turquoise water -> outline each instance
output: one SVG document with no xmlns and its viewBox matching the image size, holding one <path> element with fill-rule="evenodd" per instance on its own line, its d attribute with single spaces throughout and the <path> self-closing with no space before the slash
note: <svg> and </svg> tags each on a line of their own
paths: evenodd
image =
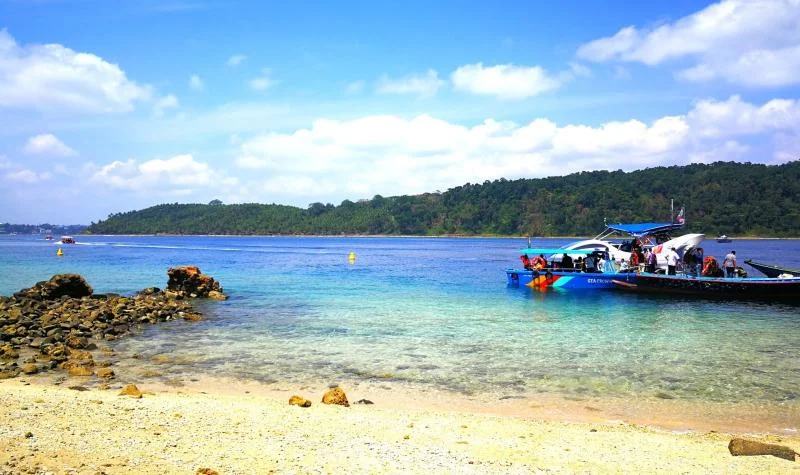
<svg viewBox="0 0 800 475">
<path fill-rule="evenodd" d="M 56 244 L 27 236 L 0 236 L 0 294 L 6 295 L 62 272 L 81 273 L 98 292 L 131 293 L 148 286 L 165 286 L 167 267 L 194 263 L 221 282 L 230 300 L 200 304 L 208 319 L 198 323 L 174 322 L 144 328 L 140 334 L 113 343 L 118 351 L 152 356 L 167 352 L 176 363 L 165 370 L 172 378 L 202 375 L 296 384 L 367 382 L 444 390 L 493 398 L 549 396 L 648 399 L 669 397 L 686 401 L 747 404 L 759 407 L 794 407 L 800 395 L 800 307 L 792 305 L 649 297 L 606 291 L 540 293 L 527 288 L 506 288 L 504 269 L 518 264 L 517 250 L 528 243 L 521 239 L 219 237 L 136 237 L 80 236 L 78 245 L 63 246 L 66 256 L 55 258 Z M 707 241 L 706 253 L 720 257 L 733 247 L 742 261 L 748 258 L 800 268 L 800 242 L 792 240 L 758 240 L 721 245 Z M 562 245 L 566 240 L 538 240 L 545 246 Z M 357 260 L 350 266 L 347 255 L 355 251 Z"/>
</svg>

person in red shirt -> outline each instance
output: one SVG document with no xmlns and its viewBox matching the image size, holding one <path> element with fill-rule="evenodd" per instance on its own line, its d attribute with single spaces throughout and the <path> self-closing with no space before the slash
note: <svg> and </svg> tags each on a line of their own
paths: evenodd
<svg viewBox="0 0 800 475">
<path fill-rule="evenodd" d="M 520 260 L 522 261 L 523 268 L 527 270 L 531 270 L 532 268 L 531 262 L 527 254 L 525 254 L 520 256 Z"/>
</svg>

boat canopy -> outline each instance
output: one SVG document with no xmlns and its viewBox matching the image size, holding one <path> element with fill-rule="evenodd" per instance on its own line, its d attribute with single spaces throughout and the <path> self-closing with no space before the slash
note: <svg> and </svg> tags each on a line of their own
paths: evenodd
<svg viewBox="0 0 800 475">
<path fill-rule="evenodd" d="M 565 253 L 571 255 L 579 254 L 588 255 L 598 251 L 602 251 L 605 249 L 578 249 L 548 248 L 525 248 L 520 250 L 521 254 L 535 255 L 542 254 L 561 254 Z"/>
<path fill-rule="evenodd" d="M 613 233 L 623 233 L 637 238 L 652 235 L 666 234 L 672 231 L 678 230 L 683 228 L 683 224 L 679 223 L 662 223 L 651 222 L 647 223 L 623 224 L 608 224 L 605 231 L 599 235 L 596 239 L 600 239 Z"/>
</svg>

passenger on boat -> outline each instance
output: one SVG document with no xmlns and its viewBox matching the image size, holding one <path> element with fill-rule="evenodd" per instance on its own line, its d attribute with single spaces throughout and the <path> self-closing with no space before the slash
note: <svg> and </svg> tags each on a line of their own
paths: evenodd
<svg viewBox="0 0 800 475">
<path fill-rule="evenodd" d="M 657 255 L 655 251 L 648 248 L 646 256 L 646 272 L 651 273 L 655 273 L 657 264 Z"/>
<path fill-rule="evenodd" d="M 547 264 L 547 263 L 543 255 L 544 254 L 541 254 L 535 258 L 532 262 L 532 265 L 535 270 L 540 270 L 546 268 Z"/>
<path fill-rule="evenodd" d="M 574 264 L 572 258 L 568 255 L 565 253 L 562 255 L 561 264 L 564 271 L 570 272 L 574 269 Z"/>
<path fill-rule="evenodd" d="M 575 267 L 576 271 L 581 272 L 585 272 L 586 270 L 585 263 L 583 259 L 583 257 L 578 257 L 576 261 L 575 262 Z"/>
<path fill-rule="evenodd" d="M 726 255 L 723 264 L 724 269 L 725 267 L 726 278 L 732 278 L 736 276 L 735 269 L 736 271 L 736 252 L 732 250 L 731 252 Z"/>
<path fill-rule="evenodd" d="M 605 255 L 600 255 L 597 262 L 597 268 L 598 272 L 605 272 L 606 264 L 606 260 L 604 256 Z"/>
<path fill-rule="evenodd" d="M 527 254 L 520 255 L 520 259 L 525 270 L 532 270 L 532 267 L 531 262 Z"/>
<path fill-rule="evenodd" d="M 712 256 L 706 256 L 704 259 L 702 274 L 702 276 L 707 277 L 723 277 L 724 275 L 723 271 L 720 268 L 716 259 Z"/>
<path fill-rule="evenodd" d="M 589 254 L 584 260 L 585 268 L 586 272 L 596 272 L 596 268 L 595 257 L 591 254 Z"/>
<path fill-rule="evenodd" d="M 680 258 L 676 251 L 674 247 L 671 247 L 667 257 L 668 272 L 666 273 L 669 275 L 676 275 L 676 268 L 678 261 L 679 263 Z"/>
<path fill-rule="evenodd" d="M 639 258 L 638 253 L 635 249 L 631 254 L 630 261 L 630 268 L 634 269 L 638 268 L 639 264 Z"/>
<path fill-rule="evenodd" d="M 695 265 L 695 275 L 702 275 L 702 270 L 704 262 L 704 252 L 702 248 L 698 247 L 695 251 L 695 256 L 696 260 Z"/>
</svg>

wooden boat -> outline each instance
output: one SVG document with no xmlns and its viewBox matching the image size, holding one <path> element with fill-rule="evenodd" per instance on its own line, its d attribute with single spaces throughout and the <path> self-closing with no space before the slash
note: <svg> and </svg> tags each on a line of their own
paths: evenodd
<svg viewBox="0 0 800 475">
<path fill-rule="evenodd" d="M 618 289 L 633 292 L 643 293 L 687 295 L 709 298 L 721 298 L 743 300 L 772 300 L 789 301 L 800 303 L 800 277 L 782 278 L 734 278 L 694 277 L 683 275 L 665 275 L 640 273 L 634 282 L 616 278 L 613 282 Z"/>
<path fill-rule="evenodd" d="M 761 272 L 768 277 L 775 278 L 782 274 L 788 274 L 796 277 L 800 277 L 800 270 L 785 268 L 773 265 L 755 262 L 751 260 L 745 260 L 745 263 L 749 265 L 757 270 Z"/>
</svg>

